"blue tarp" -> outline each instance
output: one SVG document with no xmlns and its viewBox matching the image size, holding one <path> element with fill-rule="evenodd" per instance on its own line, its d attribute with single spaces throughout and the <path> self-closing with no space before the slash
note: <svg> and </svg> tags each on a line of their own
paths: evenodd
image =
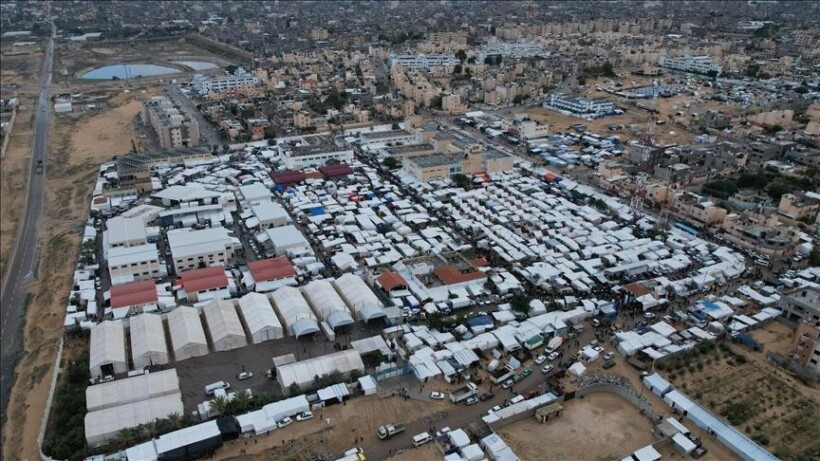
<svg viewBox="0 0 820 461">
<path fill-rule="evenodd" d="M 675 222 L 674 225 L 677 228 L 692 235 L 697 236 L 699 235 L 699 231 L 690 226 L 684 224 L 679 222 Z"/>
<path fill-rule="evenodd" d="M 313 216 L 318 216 L 324 214 L 324 210 L 323 207 L 319 206 L 315 207 L 310 209 L 310 215 Z"/>
<path fill-rule="evenodd" d="M 617 315 L 617 313 L 615 309 L 612 305 L 605 305 L 600 308 L 600 312 L 607 317 L 611 319 L 614 319 Z"/>
<path fill-rule="evenodd" d="M 753 338 L 747 334 L 743 332 L 738 332 L 737 334 L 733 335 L 734 339 L 751 348 L 757 350 L 759 346 Z"/>
<path fill-rule="evenodd" d="M 467 320 L 466 323 L 468 327 L 488 325 L 493 326 L 493 321 L 489 316 L 483 315 L 479 316 L 473 317 Z"/>
</svg>

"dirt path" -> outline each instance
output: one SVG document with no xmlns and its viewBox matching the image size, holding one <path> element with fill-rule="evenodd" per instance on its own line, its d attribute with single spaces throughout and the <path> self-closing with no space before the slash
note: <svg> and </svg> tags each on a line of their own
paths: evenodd
<svg viewBox="0 0 820 461">
<path fill-rule="evenodd" d="M 70 291 L 77 250 L 84 222 L 87 217 L 89 200 L 100 162 L 130 149 L 130 140 L 133 134 L 131 121 L 139 109 L 139 102 L 131 100 L 124 105 L 75 124 L 60 118 L 52 129 L 49 166 L 45 202 L 45 216 L 40 224 L 39 260 L 36 271 L 37 281 L 29 290 L 34 295 L 26 311 L 24 330 L 24 349 L 16 371 L 17 377 L 10 399 L 8 421 L 3 430 L 3 460 L 32 460 L 40 459 L 36 443 L 49 389 L 57 346 L 63 327 L 65 301 Z"/>
</svg>

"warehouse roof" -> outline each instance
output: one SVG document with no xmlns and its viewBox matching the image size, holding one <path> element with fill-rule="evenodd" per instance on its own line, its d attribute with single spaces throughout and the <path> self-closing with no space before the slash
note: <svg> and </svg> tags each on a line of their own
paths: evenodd
<svg viewBox="0 0 820 461">
<path fill-rule="evenodd" d="M 167 355 L 168 351 L 162 319 L 159 315 L 146 313 L 130 318 L 129 323 L 130 327 L 131 349 L 132 357 L 135 359 L 145 354 L 158 353 Z"/>
<path fill-rule="evenodd" d="M 180 349 L 186 345 L 191 343 L 196 344 L 207 345 L 207 341 L 205 336 L 200 317 L 196 309 L 188 306 L 180 306 L 168 313 L 167 315 L 170 337 L 175 350 Z"/>
<path fill-rule="evenodd" d="M 305 179 L 305 175 L 303 172 L 290 170 L 286 170 L 278 173 L 272 173 L 271 177 L 276 184 L 287 185 L 303 182 Z"/>
<path fill-rule="evenodd" d="M 234 306 L 232 302 L 220 299 L 209 302 L 202 307 L 211 337 L 215 343 L 226 337 L 235 336 L 245 337 L 245 333 Z"/>
<path fill-rule="evenodd" d="M 377 281 L 385 291 L 390 291 L 398 287 L 406 287 L 407 283 L 405 279 L 399 274 L 395 272 L 386 272 L 377 277 Z"/>
<path fill-rule="evenodd" d="M 211 253 L 217 253 L 233 245 L 233 241 L 228 234 L 228 230 L 222 227 L 213 227 L 213 228 L 197 230 L 180 230 L 168 232 L 167 237 L 172 254 L 175 259 L 181 259 Z"/>
<path fill-rule="evenodd" d="M 110 218 L 106 221 L 107 243 L 110 246 L 117 244 L 136 240 L 145 241 L 147 237 L 145 225 L 142 219 L 138 218 L 124 218 L 120 216 Z"/>
<path fill-rule="evenodd" d="M 336 371 L 345 374 L 353 370 L 364 370 L 364 365 L 358 352 L 354 350 L 348 350 L 317 357 L 277 367 L 277 378 L 284 389 L 293 383 L 302 384 L 312 382 L 315 376 L 321 376 Z"/>
<path fill-rule="evenodd" d="M 350 309 L 357 314 L 360 319 L 366 321 L 386 316 L 383 305 L 379 299 L 367 285 L 362 278 L 356 275 L 348 273 L 343 275 L 333 282 L 334 285 Z"/>
<path fill-rule="evenodd" d="M 345 303 L 328 280 L 316 280 L 303 287 L 303 293 L 316 314 L 332 328 L 352 324 L 354 321 Z"/>
<path fill-rule="evenodd" d="M 270 281 L 295 276 L 296 272 L 286 256 L 278 256 L 280 257 L 271 258 L 249 262 L 248 267 L 254 280 L 258 282 Z"/>
<path fill-rule="evenodd" d="M 288 327 L 289 332 L 297 337 L 306 334 L 315 333 L 319 331 L 317 319 L 299 289 L 285 286 L 269 294 L 282 319 Z"/>
<path fill-rule="evenodd" d="M 239 305 L 246 324 L 251 334 L 251 335 L 266 328 L 273 328 L 278 329 L 281 333 L 282 326 L 272 307 L 270 302 L 266 296 L 262 294 L 251 292 L 239 299 Z"/>
<path fill-rule="evenodd" d="M 434 269 L 434 274 L 443 282 L 448 285 L 456 284 L 486 278 L 486 274 L 484 272 L 476 271 L 462 271 L 453 266 L 441 266 Z"/>
<path fill-rule="evenodd" d="M 104 321 L 92 327 L 91 331 L 90 342 L 89 365 L 90 369 L 110 363 L 126 363 L 126 358 L 124 328 L 122 321 Z"/>
<path fill-rule="evenodd" d="M 158 302 L 158 298 L 155 281 L 151 280 L 146 280 L 117 285 L 111 287 L 111 296 L 110 303 L 112 308 L 117 308 L 154 302 Z"/>
<path fill-rule="evenodd" d="M 180 284 L 187 293 L 194 293 L 207 290 L 228 287 L 229 283 L 223 267 L 218 266 L 204 268 L 185 271 L 180 274 Z"/>
<path fill-rule="evenodd" d="M 142 375 L 86 387 L 86 405 L 89 412 L 147 399 L 159 396 L 172 394 L 179 391 L 179 379 L 175 369 L 169 369 Z"/>
<path fill-rule="evenodd" d="M 180 393 L 176 392 L 172 394 L 160 396 L 90 412 L 85 415 L 85 434 L 88 444 L 92 446 L 100 445 L 116 437 L 120 430 L 151 422 L 159 418 L 166 418 L 170 413 L 185 414 Z"/>
</svg>

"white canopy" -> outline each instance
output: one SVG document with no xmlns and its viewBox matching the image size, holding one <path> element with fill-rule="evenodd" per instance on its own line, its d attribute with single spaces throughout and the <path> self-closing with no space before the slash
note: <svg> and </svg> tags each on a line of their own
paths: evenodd
<svg viewBox="0 0 820 461">
<path fill-rule="evenodd" d="M 333 282 L 333 284 L 347 305 L 356 315 L 358 319 L 366 322 L 375 319 L 385 317 L 386 313 L 384 312 L 383 305 L 379 299 L 360 277 L 356 275 L 347 273 L 343 275 Z"/>
<path fill-rule="evenodd" d="M 275 313 L 268 298 L 262 294 L 253 292 L 241 297 L 238 303 L 244 321 L 251 335 L 252 343 L 258 343 L 269 340 L 282 338 L 284 337 L 282 325 Z"/>
<path fill-rule="evenodd" d="M 200 317 L 196 309 L 188 306 L 180 306 L 169 313 L 167 317 L 171 343 L 174 353 L 175 360 L 179 361 L 192 357 L 202 356 L 207 354 L 209 350 Z"/>
<path fill-rule="evenodd" d="M 113 374 L 125 373 L 127 370 L 124 329 L 122 321 L 106 321 L 98 324 L 92 328 L 90 337 L 89 370 L 93 378 L 102 378 L 103 374 L 115 373 Z"/>
<path fill-rule="evenodd" d="M 335 329 L 342 326 L 354 324 L 354 322 L 345 303 L 328 280 L 315 280 L 302 288 L 305 297 L 312 308 L 319 318 L 327 323 L 331 328 Z"/>
<path fill-rule="evenodd" d="M 319 331 L 317 318 L 304 298 L 301 291 L 297 288 L 287 286 L 278 289 L 268 295 L 272 301 L 282 320 L 284 321 L 289 333 L 298 337 L 303 335 L 315 333 Z"/>
<path fill-rule="evenodd" d="M 129 318 L 131 350 L 132 358 L 135 369 L 142 369 L 148 366 L 153 365 L 165 364 L 169 362 L 169 357 L 165 334 L 162 320 L 159 315 L 146 313 Z"/>
<path fill-rule="evenodd" d="M 232 301 L 222 300 L 215 300 L 206 304 L 202 309 L 206 319 L 215 351 L 224 351 L 246 346 L 248 341 Z"/>
</svg>

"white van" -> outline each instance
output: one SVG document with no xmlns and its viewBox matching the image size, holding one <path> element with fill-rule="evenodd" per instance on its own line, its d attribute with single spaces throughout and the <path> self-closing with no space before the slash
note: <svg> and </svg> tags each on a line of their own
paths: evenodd
<svg viewBox="0 0 820 461">
<path fill-rule="evenodd" d="M 431 435 L 427 432 L 423 432 L 413 437 L 413 443 L 415 447 L 417 447 L 431 441 L 432 439 Z"/>
<path fill-rule="evenodd" d="M 214 394 L 217 389 L 223 389 L 225 390 L 230 389 L 230 385 L 228 382 L 220 381 L 205 386 L 205 390 L 206 394 L 210 396 Z"/>
<path fill-rule="evenodd" d="M 509 400 L 510 404 L 515 404 L 525 400 L 525 398 L 524 397 L 520 395 L 516 395 L 516 396 Z"/>
</svg>

